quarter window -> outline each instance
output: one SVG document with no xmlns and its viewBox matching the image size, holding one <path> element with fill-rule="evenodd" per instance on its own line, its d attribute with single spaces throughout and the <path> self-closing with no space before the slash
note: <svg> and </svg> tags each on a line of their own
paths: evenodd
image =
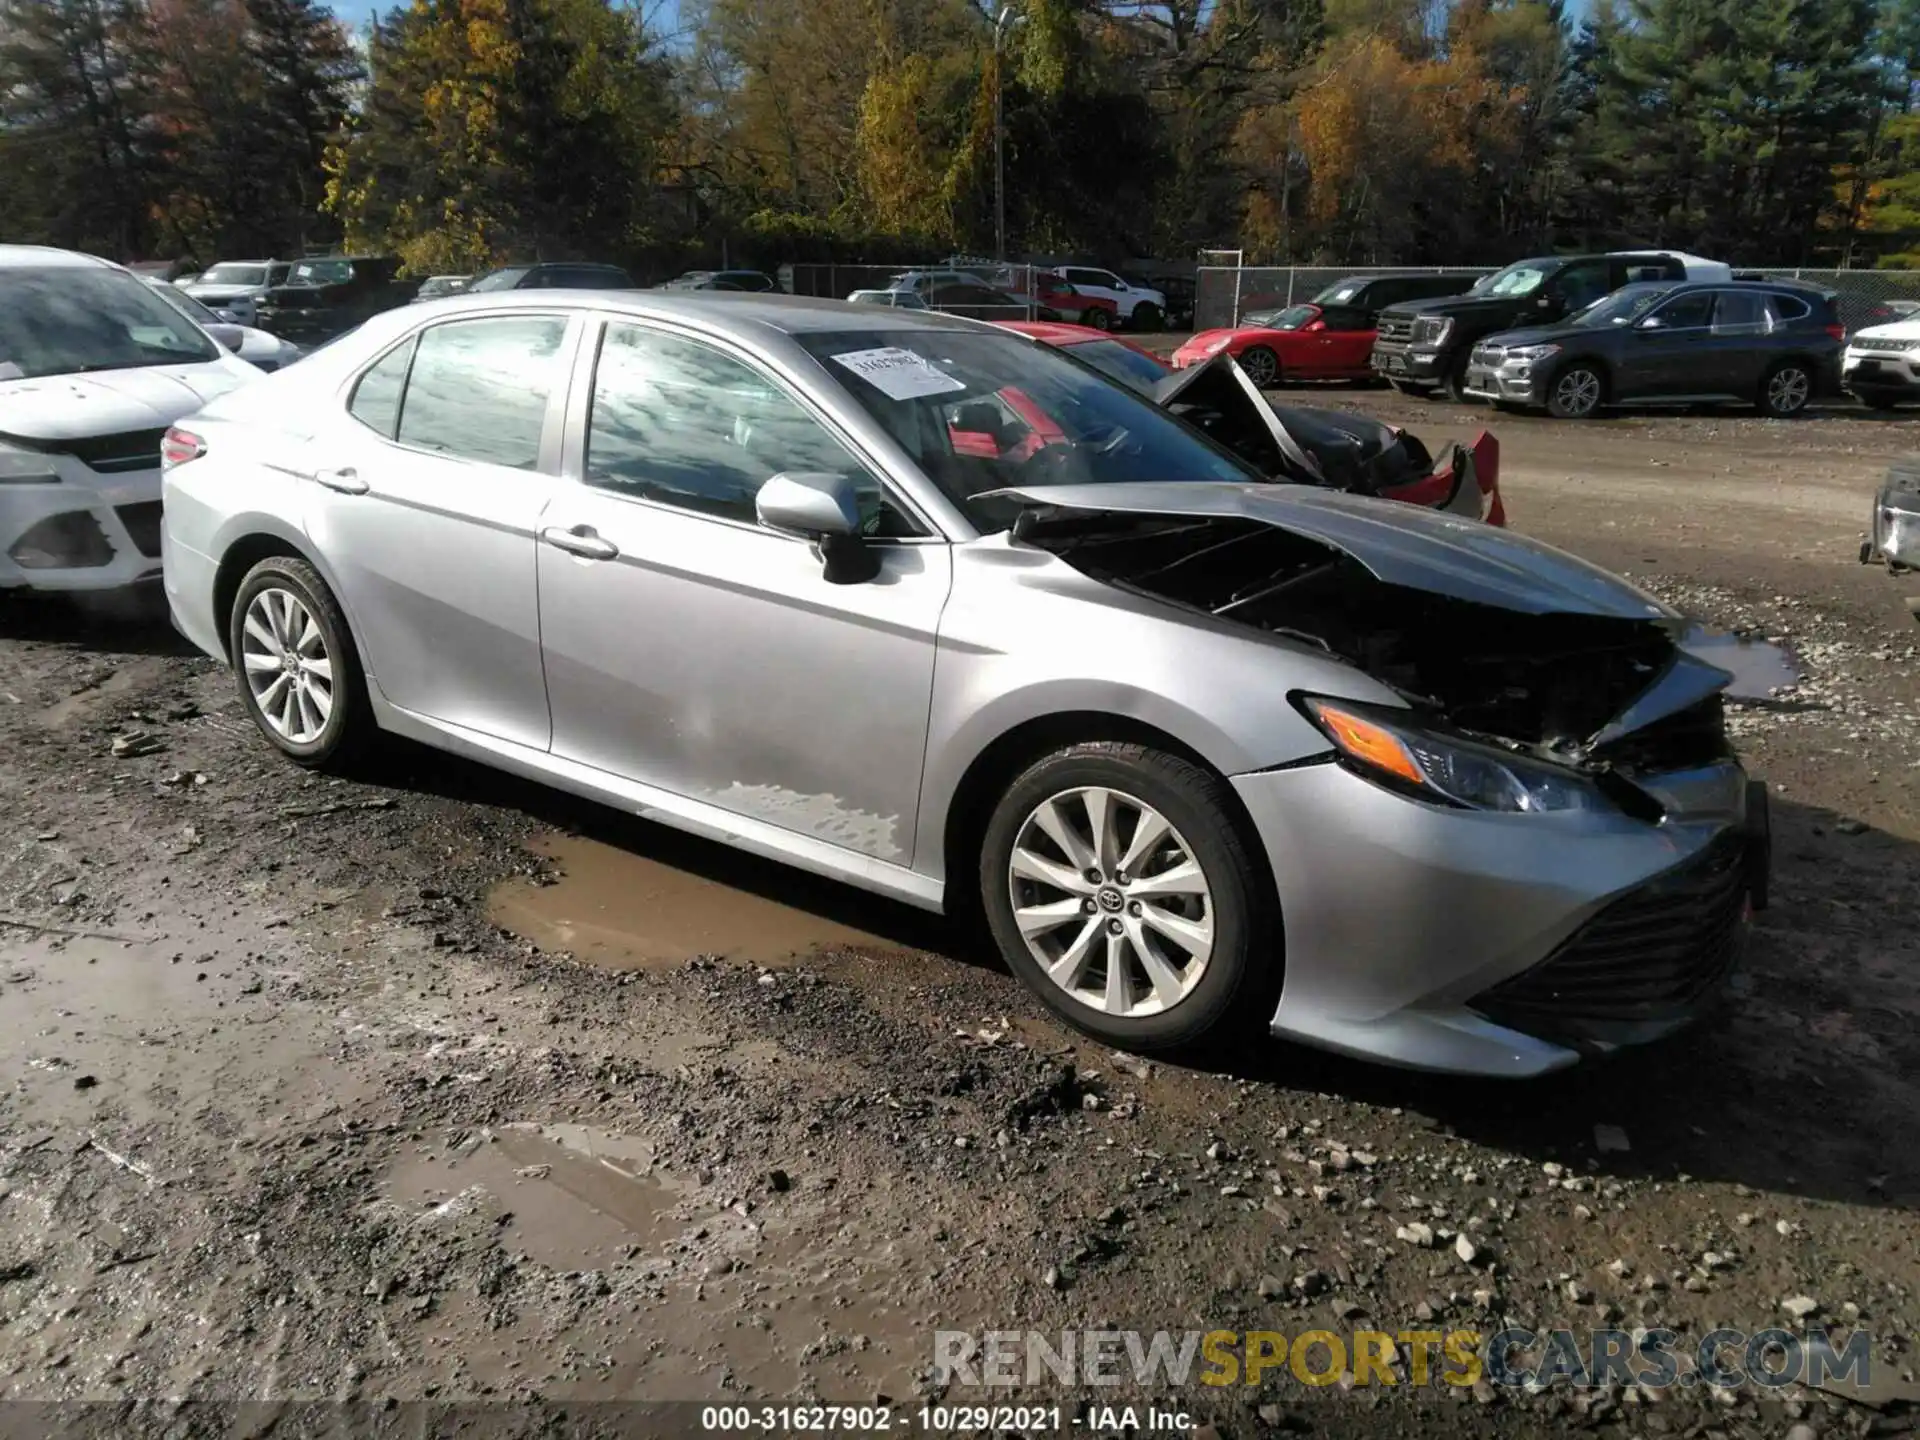
<svg viewBox="0 0 1920 1440">
<path fill-rule="evenodd" d="M 560 316 L 511 316 L 438 324 L 421 334 L 401 407 L 397 436 L 399 443 L 448 455 L 511 468 L 532 469 L 538 464 L 542 434 L 567 322 Z"/>
<path fill-rule="evenodd" d="M 396 433 L 400 412 L 402 394 L 416 342 L 412 337 L 391 351 L 362 374 L 353 391 L 348 408 L 355 418 L 386 439 L 392 440 Z"/>
<path fill-rule="evenodd" d="M 586 457 L 586 482 L 593 486 L 729 520 L 755 523 L 755 497 L 765 481 L 780 473 L 832 473 L 852 477 L 860 494 L 863 532 L 872 536 L 905 536 L 918 531 L 885 496 L 879 480 L 786 391 L 752 368 L 702 343 L 633 325 L 608 325 L 596 366 Z"/>
</svg>

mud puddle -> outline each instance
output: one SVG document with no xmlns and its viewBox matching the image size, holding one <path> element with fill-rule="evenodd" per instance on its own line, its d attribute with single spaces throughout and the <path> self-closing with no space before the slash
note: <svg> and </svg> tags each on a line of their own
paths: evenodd
<svg viewBox="0 0 1920 1440">
<path fill-rule="evenodd" d="M 488 1207 L 501 1217 L 510 1246 L 558 1272 L 602 1268 L 641 1250 L 656 1250 L 680 1232 L 688 1221 L 674 1212 L 684 1197 L 669 1181 L 652 1170 L 652 1150 L 642 1142 L 573 1125 L 542 1126 L 513 1124 L 474 1136 L 450 1157 L 414 1157 L 396 1166 L 385 1182 L 389 1196 L 411 1209 L 445 1215 Z"/>
<path fill-rule="evenodd" d="M 1768 700 L 1780 688 L 1798 684 L 1802 677 L 1798 663 L 1788 651 L 1775 643 L 1729 633 L 1731 632 L 1695 631 L 1685 640 L 1684 647 L 1688 653 L 1731 674 L 1734 678 L 1724 693 L 1730 698 L 1744 700 Z"/>
<path fill-rule="evenodd" d="M 570 951 L 587 963 L 615 970 L 670 968 L 706 954 L 771 966 L 839 948 L 899 949 L 894 942 L 708 877 L 583 837 L 555 836 L 536 845 L 563 873 L 556 883 L 539 884 L 517 876 L 496 888 L 489 900 L 489 919 L 550 951 Z"/>
</svg>

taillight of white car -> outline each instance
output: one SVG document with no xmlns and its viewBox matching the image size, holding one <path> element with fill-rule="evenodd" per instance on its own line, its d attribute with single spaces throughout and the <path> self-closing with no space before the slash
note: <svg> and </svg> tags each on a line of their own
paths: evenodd
<svg viewBox="0 0 1920 1440">
<path fill-rule="evenodd" d="M 203 439 L 193 432 L 179 426 L 173 426 L 166 431 L 161 444 L 161 469 L 166 470 L 188 462 L 205 454 L 207 448 Z"/>
</svg>

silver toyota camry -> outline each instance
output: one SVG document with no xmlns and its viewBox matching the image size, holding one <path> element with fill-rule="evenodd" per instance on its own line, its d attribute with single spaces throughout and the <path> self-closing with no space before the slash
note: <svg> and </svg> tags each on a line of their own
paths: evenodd
<svg viewBox="0 0 1920 1440">
<path fill-rule="evenodd" d="M 1727 675 L 1691 652 L 1687 622 L 1650 596 L 1572 556 L 1471 518 L 1269 478 L 1234 445 L 1232 424 L 1139 394 L 1043 343 L 967 320 L 839 303 L 717 293 L 548 291 L 460 297 L 391 311 L 290 369 L 216 401 L 166 437 L 165 576 L 176 625 L 234 671 L 242 701 L 266 739 L 299 765 L 340 768 L 385 730 L 920 906 L 982 916 L 1009 965 L 1058 1015 L 1130 1051 L 1187 1047 L 1249 1022 L 1301 1042 L 1432 1070 L 1525 1077 L 1677 1029 L 1712 1006 L 1739 951 L 1768 869 L 1764 797 L 1730 751 L 1720 708 Z"/>
</svg>

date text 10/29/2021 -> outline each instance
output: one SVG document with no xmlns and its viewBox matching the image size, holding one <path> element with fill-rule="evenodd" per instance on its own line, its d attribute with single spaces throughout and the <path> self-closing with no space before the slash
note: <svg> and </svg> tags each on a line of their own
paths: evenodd
<svg viewBox="0 0 1920 1440">
<path fill-rule="evenodd" d="M 927 1435 L 993 1433 L 1037 1434 L 1070 1431 L 1088 1435 L 1123 1434 L 1186 1434 L 1201 1423 L 1186 1411 L 1175 1408 L 1123 1405 L 1086 1407 L 941 1404 L 896 1411 L 884 1406 L 787 1405 L 762 1406 L 728 1405 L 702 1407 L 701 1430 L 713 1433 L 766 1433 L 882 1434 L 895 1430 Z"/>
</svg>

